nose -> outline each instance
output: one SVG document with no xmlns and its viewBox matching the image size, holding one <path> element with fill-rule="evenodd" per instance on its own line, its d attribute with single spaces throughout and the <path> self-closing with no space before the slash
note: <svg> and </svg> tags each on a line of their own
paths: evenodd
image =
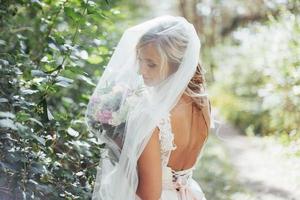
<svg viewBox="0 0 300 200">
<path fill-rule="evenodd" d="M 139 66 L 141 66 L 139 68 L 139 72 L 143 77 L 147 77 L 148 73 L 147 68 L 144 63 L 141 62 Z"/>
</svg>

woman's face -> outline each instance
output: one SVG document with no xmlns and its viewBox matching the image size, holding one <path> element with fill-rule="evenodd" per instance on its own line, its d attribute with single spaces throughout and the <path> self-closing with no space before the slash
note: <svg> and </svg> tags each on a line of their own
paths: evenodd
<svg viewBox="0 0 300 200">
<path fill-rule="evenodd" d="M 139 73 L 143 76 L 144 82 L 147 86 L 152 86 L 156 85 L 164 79 L 163 75 L 160 71 L 161 67 L 161 59 L 159 54 L 153 43 L 148 43 L 140 48 L 138 51 L 138 57 L 137 55 L 139 67 Z M 167 71 L 169 69 L 168 65 L 167 67 Z M 169 74 L 168 71 L 167 74 Z"/>
</svg>

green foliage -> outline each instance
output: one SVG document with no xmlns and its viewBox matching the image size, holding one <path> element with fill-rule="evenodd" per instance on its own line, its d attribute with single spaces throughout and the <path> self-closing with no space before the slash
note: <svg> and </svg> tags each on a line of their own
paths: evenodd
<svg viewBox="0 0 300 200">
<path fill-rule="evenodd" d="M 220 140 L 214 133 L 209 135 L 205 148 L 203 152 L 203 156 L 198 164 L 196 169 L 193 173 L 193 176 L 200 185 L 202 189 L 205 194 L 206 199 L 212 199 L 223 200 L 234 199 L 230 197 L 232 197 L 239 192 L 243 192 L 243 189 L 236 178 L 237 176 L 237 172 L 232 164 L 228 150 Z"/>
<path fill-rule="evenodd" d="M 219 107 L 226 118 L 241 128 L 245 130 L 247 134 L 251 134 L 268 135 L 272 134 L 279 135 L 289 135 L 290 141 L 300 137 L 300 48 L 300 16 L 286 11 L 282 11 L 281 15 L 276 19 L 269 15 L 269 21 L 264 24 L 253 24 L 233 32 L 232 37 L 227 39 L 223 44 L 215 47 L 212 51 L 212 62 L 219 67 L 215 75 L 216 83 L 212 88 L 213 92 L 219 98 L 214 98 L 213 103 Z"/>
<path fill-rule="evenodd" d="M 65 0 L 54 1 L 7 0 L 0 2 L 0 72 L 1 76 L 0 101 L 0 199 L 51 199 L 90 199 L 93 186 L 97 165 L 99 161 L 99 151 L 101 147 L 94 136 L 88 133 L 85 126 L 84 117 L 85 108 L 96 81 L 102 72 L 122 31 L 128 25 L 121 21 L 135 14 L 129 14 L 129 10 L 136 5 L 127 1 Z"/>
</svg>

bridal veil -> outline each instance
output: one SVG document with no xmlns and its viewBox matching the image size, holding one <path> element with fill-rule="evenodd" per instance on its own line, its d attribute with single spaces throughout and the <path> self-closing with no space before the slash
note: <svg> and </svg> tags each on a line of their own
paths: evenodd
<svg viewBox="0 0 300 200">
<path fill-rule="evenodd" d="M 86 123 L 90 132 L 96 135 L 103 145 L 100 162 L 97 168 L 97 173 L 93 196 L 93 200 L 127 200 L 140 199 L 136 194 L 138 183 L 137 162 L 160 119 L 167 114 L 176 104 L 185 90 L 189 82 L 196 71 L 196 67 L 199 61 L 200 47 L 200 41 L 192 24 L 182 17 L 164 15 L 142 23 L 127 29 L 122 36 L 91 97 L 86 112 Z M 171 39 L 176 34 L 185 41 L 185 50 L 174 72 L 155 85 L 148 86 L 144 83 L 143 78 L 139 72 L 139 64 L 137 60 L 137 46 L 142 37 L 150 32 L 153 33 L 151 39 L 158 44 L 162 38 L 167 39 Z"/>
</svg>

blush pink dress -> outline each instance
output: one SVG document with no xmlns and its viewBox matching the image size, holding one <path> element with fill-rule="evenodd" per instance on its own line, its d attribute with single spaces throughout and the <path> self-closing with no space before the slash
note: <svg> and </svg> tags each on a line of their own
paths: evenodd
<svg viewBox="0 0 300 200">
<path fill-rule="evenodd" d="M 172 150 L 176 149 L 176 145 L 174 143 L 174 136 L 171 129 L 170 114 L 159 121 L 158 127 L 160 130 L 159 137 L 161 150 L 162 172 L 162 194 L 160 200 L 206 200 L 205 196 L 199 184 L 193 179 L 192 175 L 195 168 L 196 163 L 192 168 L 180 171 L 175 171 L 168 166 L 169 158 Z"/>
</svg>

